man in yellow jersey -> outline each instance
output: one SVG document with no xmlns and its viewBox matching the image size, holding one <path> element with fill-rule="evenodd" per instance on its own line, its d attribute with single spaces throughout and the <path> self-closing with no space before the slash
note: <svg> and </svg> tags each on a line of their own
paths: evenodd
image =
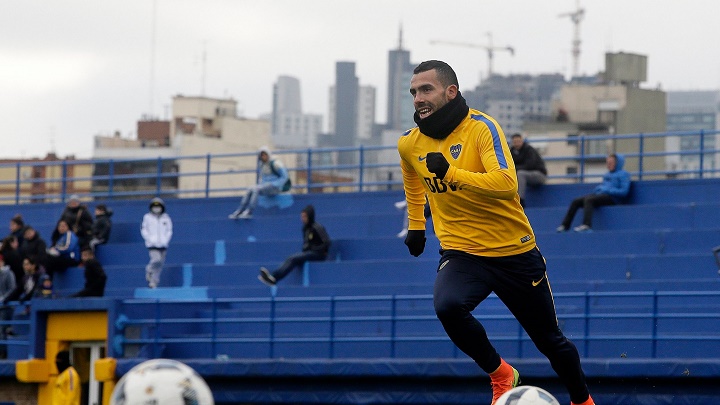
<svg viewBox="0 0 720 405">
<path fill-rule="evenodd" d="M 81 384 L 79 376 L 77 372 L 70 363 L 69 352 L 64 350 L 57 353 L 56 358 L 56 364 L 59 374 L 56 380 L 54 389 L 52 395 L 52 405 L 80 405 L 81 401 Z"/>
<path fill-rule="evenodd" d="M 590 397 L 576 347 L 563 334 L 558 325 L 544 259 L 537 248 L 533 231 L 520 204 L 515 167 L 504 133 L 496 121 L 488 115 L 468 107 L 460 92 L 456 74 L 447 63 L 431 60 L 422 63 L 415 68 L 410 83 L 415 109 L 414 120 L 419 126 L 405 132 L 398 142 L 406 198 L 408 206 L 409 229 L 405 242 L 411 254 L 419 257 L 425 248 L 425 220 L 423 208 L 427 196 L 433 215 L 434 228 L 441 245 L 441 256 L 434 288 L 434 304 L 436 313 L 446 332 L 456 346 L 468 355 L 490 376 L 494 403 L 504 393 L 519 384 L 519 372 L 502 359 L 490 342 L 482 325 L 471 313 L 491 292 L 495 293 L 515 316 L 538 348 L 548 359 L 568 391 L 573 405 L 595 405 Z"/>
</svg>

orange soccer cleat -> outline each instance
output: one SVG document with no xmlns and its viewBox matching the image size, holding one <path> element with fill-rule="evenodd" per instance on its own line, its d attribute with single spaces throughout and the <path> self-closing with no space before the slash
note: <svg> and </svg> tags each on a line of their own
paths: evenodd
<svg viewBox="0 0 720 405">
<path fill-rule="evenodd" d="M 492 405 L 506 392 L 518 386 L 520 382 L 519 372 L 502 359 L 501 360 L 501 364 L 499 368 L 490 374 L 492 391 L 493 391 L 493 398 L 491 404 Z"/>
</svg>

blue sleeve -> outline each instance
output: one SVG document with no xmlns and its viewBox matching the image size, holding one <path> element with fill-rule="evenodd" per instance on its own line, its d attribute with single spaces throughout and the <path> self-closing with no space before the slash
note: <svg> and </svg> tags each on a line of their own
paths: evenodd
<svg viewBox="0 0 720 405">
<path fill-rule="evenodd" d="M 72 258 L 79 262 L 81 259 L 81 247 L 79 242 L 79 238 L 77 236 L 73 235 L 72 241 L 73 251 L 74 256 Z"/>
<path fill-rule="evenodd" d="M 615 181 L 613 181 L 611 186 L 606 188 L 606 193 L 613 197 L 618 198 L 624 198 L 628 195 L 630 187 L 630 178 L 629 173 L 623 170 L 615 176 Z"/>
<path fill-rule="evenodd" d="M 62 235 L 54 247 L 63 256 L 69 257 L 75 260 L 80 261 L 80 251 L 79 240 L 77 236 L 71 232 L 65 233 L 67 234 Z"/>
<path fill-rule="evenodd" d="M 288 172 L 284 165 L 275 166 L 274 160 L 271 165 L 274 170 L 271 177 L 272 178 L 267 181 L 277 188 L 282 189 L 288 179 Z M 277 175 L 274 173 L 277 172 Z"/>
</svg>

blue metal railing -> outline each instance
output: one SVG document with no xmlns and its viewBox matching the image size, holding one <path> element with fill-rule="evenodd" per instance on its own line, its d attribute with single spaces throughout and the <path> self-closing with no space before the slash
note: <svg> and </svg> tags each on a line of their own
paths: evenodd
<svg viewBox="0 0 720 405">
<path fill-rule="evenodd" d="M 5 351 L 7 354 L 11 350 L 11 346 L 22 346 L 29 347 L 30 343 L 27 334 L 31 327 L 29 312 L 20 310 L 24 308 L 29 308 L 26 304 L 22 304 L 15 302 L 4 304 L 0 303 L 0 328 L 4 332 L 0 334 L 5 339 L 0 339 L 0 352 Z"/>
<path fill-rule="evenodd" d="M 163 347 L 192 343 L 199 353 L 204 345 L 210 358 L 223 354 L 216 349 L 220 345 L 253 345 L 255 354 L 259 344 L 266 346 L 265 358 L 276 358 L 276 345 L 325 344 L 323 358 L 336 358 L 336 345 L 344 343 L 363 343 L 386 344 L 382 353 L 390 353 L 391 358 L 397 357 L 397 348 L 408 342 L 425 343 L 449 342 L 434 314 L 431 295 L 380 295 L 374 296 L 284 297 L 222 299 L 203 301 L 141 300 L 123 300 L 122 320 L 117 331 L 119 335 L 117 352 L 122 353 L 128 346 L 150 346 L 149 352 L 157 356 Z M 590 344 L 618 345 L 629 340 L 648 347 L 648 358 L 659 358 L 658 345 L 669 342 L 686 341 L 711 344 L 720 343 L 720 330 L 712 326 L 720 322 L 720 306 L 717 302 L 720 292 L 656 291 L 629 292 L 588 292 L 555 294 L 558 317 L 566 334 L 579 345 L 584 356 L 591 357 Z M 504 355 L 524 359 L 523 345 L 531 341 L 511 315 L 493 294 L 483 306 L 483 311 L 474 315 L 487 326 L 491 341 L 503 342 L 517 347 L 517 352 Z M 645 329 L 621 333 L 611 329 L 603 329 L 602 323 L 624 321 L 633 324 L 643 321 L 648 325 Z M 710 323 L 704 331 L 680 321 L 659 331 L 659 321 L 675 320 L 703 319 Z M 218 332 L 219 327 L 235 324 L 235 329 L 251 331 L 264 327 L 261 332 L 248 333 Z M 142 337 L 125 337 L 122 331 L 133 327 L 146 331 Z M 374 323 L 372 327 L 343 328 L 344 332 L 339 332 L 339 325 Z M 498 327 L 489 324 L 506 322 L 503 332 L 497 333 Z M 408 331 L 400 324 L 421 323 Z M 244 350 L 236 350 L 231 357 L 237 357 Z M 458 357 L 460 353 L 455 350 L 451 357 Z M 173 327 L 181 327 L 183 331 L 173 331 Z M 440 352 L 434 357 L 444 357 Z M 694 301 L 686 302 L 689 297 Z"/>
<path fill-rule="evenodd" d="M 264 345 L 266 352 L 261 358 L 277 358 L 276 345 L 325 344 L 324 354 L 309 357 L 336 358 L 338 344 L 371 343 L 383 345 L 381 357 L 399 358 L 397 349 L 409 342 L 424 344 L 450 343 L 440 327 L 432 308 L 432 295 L 418 295 L 403 295 L 247 298 L 188 301 L 127 299 L 122 301 L 121 314 L 115 322 L 114 352 L 120 356 L 134 346 L 143 346 L 147 355 L 157 357 L 161 355 L 163 348 L 178 344 L 193 344 L 193 350 L 213 358 L 224 355 L 217 347 L 232 345 L 254 345 L 253 353 L 257 353 L 257 345 Z M 681 342 L 713 346 L 720 343 L 720 308 L 718 291 L 631 291 L 627 292 L 597 292 L 555 293 L 559 321 L 564 331 L 578 346 L 583 357 L 592 357 L 591 346 L 598 344 L 617 347 L 645 345 L 648 358 L 668 357 L 667 346 L 662 356 L 660 345 Z M 476 316 L 488 328 L 490 339 L 517 348 L 515 353 L 505 352 L 508 357 L 527 358 L 524 348 L 531 340 L 511 315 L 492 294 Z M 30 320 L 22 315 L 9 320 L 0 320 L 0 327 L 11 326 L 16 332 L 12 339 L 0 340 L 0 346 L 29 346 Z M 612 329 L 604 329 L 602 325 L 610 322 L 624 322 L 642 327 L 620 333 Z M 453 347 L 450 355 L 438 353 L 433 357 L 457 358 L 461 354 Z M 348 326 L 372 323 L 383 327 L 357 328 Z M 251 332 L 221 332 L 223 327 Z M 231 353 L 236 358 L 244 350 L 236 350 Z M 672 322 L 671 326 L 659 327 L 662 322 Z M 700 330 L 694 321 L 707 326 Z M 17 307 L 27 306 L 11 304 L 17 315 Z M 242 308 L 234 314 L 232 308 Z M 682 357 L 694 357 L 685 352 Z M 135 333 L 125 333 L 134 328 Z"/>
<path fill-rule="evenodd" d="M 252 185 L 247 179 L 257 176 L 256 155 L 255 151 L 235 154 L 212 154 L 164 158 L 33 161 L 0 164 L 0 203 L 63 202 L 72 193 L 88 199 L 115 199 L 144 198 L 148 196 L 209 197 L 236 194 Z M 581 135 L 564 137 L 532 138 L 530 142 L 537 145 L 562 146 L 562 150 L 573 150 L 572 155 L 559 155 L 549 152 L 545 158 L 547 163 L 565 163 L 562 169 L 573 168 L 574 172 L 558 172 L 558 168 L 550 167 L 549 182 L 578 182 L 597 181 L 601 174 L 588 172 L 588 167 L 603 161 L 608 143 L 626 156 L 626 165 L 634 179 L 697 178 L 720 176 L 720 149 L 706 147 L 708 137 L 716 138 L 720 131 L 695 131 L 629 134 L 623 135 Z M 371 146 L 282 150 L 274 152 L 283 160 L 291 175 L 294 192 L 306 193 L 330 189 L 334 192 L 351 191 L 370 191 L 382 189 L 400 188 L 402 183 L 396 147 L 392 146 Z M 697 148 L 680 150 L 681 140 L 697 141 Z M 665 143 L 662 148 L 656 144 L 661 141 Z M 73 175 L 82 172 L 90 174 Z"/>
</svg>

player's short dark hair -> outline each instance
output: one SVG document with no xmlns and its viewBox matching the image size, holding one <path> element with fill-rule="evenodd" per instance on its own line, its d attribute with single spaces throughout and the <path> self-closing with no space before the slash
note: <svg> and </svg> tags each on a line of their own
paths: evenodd
<svg viewBox="0 0 720 405">
<path fill-rule="evenodd" d="M 516 133 L 512 134 L 511 138 L 513 139 L 516 138 L 522 138 L 522 135 L 519 133 Z"/>
<path fill-rule="evenodd" d="M 107 206 L 104 204 L 97 204 L 95 208 L 98 210 L 105 212 L 107 211 Z"/>
<path fill-rule="evenodd" d="M 441 84 L 445 87 L 452 85 L 459 87 L 457 76 L 453 69 L 445 62 L 437 60 L 429 60 L 421 63 L 414 69 L 413 73 L 416 74 L 432 70 L 436 70 L 437 77 Z"/>
</svg>

